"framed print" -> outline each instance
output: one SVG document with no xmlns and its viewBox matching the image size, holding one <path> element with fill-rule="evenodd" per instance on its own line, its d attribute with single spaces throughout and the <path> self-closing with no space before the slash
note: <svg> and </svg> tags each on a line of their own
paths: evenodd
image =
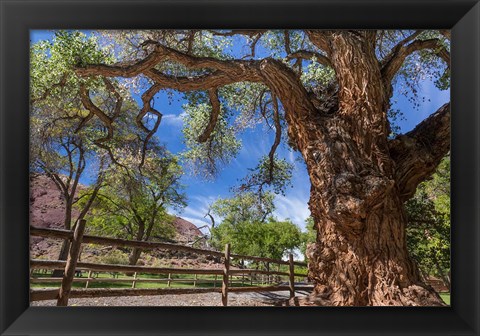
<svg viewBox="0 0 480 336">
<path fill-rule="evenodd" d="M 0 328 L 2 335 L 47 334 L 227 334 L 236 335 L 271 334 L 402 334 L 479 335 L 479 178 L 480 6 L 477 1 L 363 2 L 340 1 L 260 2 L 157 1 L 37 2 L 1 1 L 2 32 L 1 193 L 1 285 Z"/>
</svg>

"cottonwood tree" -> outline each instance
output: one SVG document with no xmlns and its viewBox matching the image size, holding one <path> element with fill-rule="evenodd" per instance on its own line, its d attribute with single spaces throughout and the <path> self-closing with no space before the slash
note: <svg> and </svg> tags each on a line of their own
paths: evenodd
<svg viewBox="0 0 480 336">
<path fill-rule="evenodd" d="M 118 62 L 78 62 L 73 69 L 79 79 L 116 78 L 131 79 L 136 89 L 141 88 L 143 105 L 135 121 L 141 126 L 144 116 L 159 114 L 152 104 L 155 94 L 166 89 L 184 92 L 187 99 L 199 106 L 201 131 L 185 135 L 192 145 L 188 156 L 212 173 L 219 162 L 227 161 L 239 151 L 230 124 L 237 131 L 251 122 L 263 121 L 276 132 L 271 149 L 274 153 L 286 128 L 285 140 L 300 153 L 306 164 L 311 186 L 309 205 L 317 233 L 316 241 L 307 252 L 309 259 L 309 276 L 316 283 L 312 301 L 319 305 L 443 305 L 440 297 L 421 280 L 418 269 L 407 253 L 405 234 L 407 220 L 404 203 L 414 195 L 417 185 L 429 176 L 449 149 L 450 104 L 445 104 L 411 131 L 391 139 L 391 127 L 388 117 L 395 87 L 404 84 L 407 89 L 416 90 L 419 79 L 426 73 L 434 76 L 439 87 L 448 87 L 450 31 L 367 31 L 341 30 L 267 31 L 263 30 L 169 31 L 126 31 L 105 33 L 106 44 L 113 43 Z M 229 45 L 244 40 L 246 47 L 229 52 Z M 269 185 L 275 181 L 274 164 L 266 181 Z M 90 91 L 80 90 L 83 101 L 88 103 Z M 101 111 L 90 109 L 99 118 L 103 117 Z M 113 127 L 112 123 L 104 118 L 107 127 Z"/>
<path fill-rule="evenodd" d="M 71 125 L 66 122 L 53 122 L 46 119 L 37 120 L 38 114 L 31 118 L 31 151 L 30 160 L 31 172 L 43 173 L 53 181 L 60 192 L 64 205 L 64 212 L 63 229 L 71 230 L 75 224 L 87 214 L 103 182 L 104 171 L 108 164 L 108 159 L 96 151 L 98 147 L 90 145 L 84 133 L 74 134 Z M 73 209 L 79 199 L 80 189 L 80 179 L 88 177 L 93 179 L 92 190 L 88 197 L 82 196 L 83 200 L 82 206 L 78 208 L 78 215 L 75 217 Z M 66 260 L 70 246 L 69 240 L 64 240 L 57 260 Z M 62 272 L 54 272 L 55 277 Z"/>
<path fill-rule="evenodd" d="M 168 214 L 168 208 L 180 208 L 185 206 L 185 199 L 180 182 L 182 171 L 175 156 L 165 151 L 163 147 L 153 146 L 151 142 L 144 158 L 144 165 L 139 169 L 139 163 L 142 159 L 139 149 L 135 153 L 125 152 L 119 160 L 122 167 L 114 166 L 106 172 L 105 179 L 106 186 L 98 193 L 89 221 L 89 231 L 121 238 L 142 241 L 148 241 L 154 238 L 159 239 L 169 239 L 175 236 L 175 230 L 173 223 L 175 217 Z M 135 266 L 142 252 L 141 248 L 134 247 L 129 255 L 129 264 Z"/>
<path fill-rule="evenodd" d="M 87 215 L 100 189 L 104 184 L 105 173 L 112 164 L 117 165 L 118 150 L 122 149 L 143 146 L 141 130 L 130 122 L 133 110 L 137 110 L 137 105 L 129 96 L 120 94 L 122 89 L 116 82 L 105 79 L 79 79 L 73 71 L 75 65 L 82 61 L 108 61 L 109 55 L 97 49 L 97 45 L 93 37 L 88 38 L 84 33 L 59 31 L 51 41 L 41 41 L 31 46 L 30 69 L 30 171 L 46 174 L 57 186 L 64 202 L 64 229 L 71 230 L 78 221 Z M 59 253 L 58 260 L 66 260 L 71 242 L 65 239 Z M 80 194 L 80 179 L 90 180 L 89 192 Z M 82 100 L 80 93 L 89 90 L 95 91 L 87 102 Z M 93 113 L 89 110 L 101 108 L 105 112 L 101 118 L 93 118 Z M 105 127 L 104 120 L 115 122 L 117 131 Z M 62 271 L 55 271 L 53 276 L 61 275 Z M 74 206 L 78 211 L 78 216 L 74 216 Z"/>
<path fill-rule="evenodd" d="M 211 229 L 211 241 L 213 246 L 218 249 L 222 249 L 227 243 L 231 243 L 232 252 L 239 254 L 282 259 L 287 252 L 291 252 L 296 248 L 300 247 L 304 238 L 299 227 L 289 220 L 279 221 L 273 215 L 275 208 L 274 201 L 275 195 L 267 191 L 259 197 L 258 193 L 250 192 L 246 192 L 236 193 L 233 197 L 215 200 L 210 209 L 211 215 L 216 215 L 217 219 L 220 223 Z"/>
<path fill-rule="evenodd" d="M 213 246 L 219 249 L 223 248 L 225 244 L 230 243 L 232 252 L 243 255 L 250 255 L 278 259 L 284 258 L 286 253 L 291 252 L 295 249 L 301 246 L 303 237 L 300 228 L 289 220 L 279 221 L 271 217 L 263 222 L 253 221 L 242 221 L 234 224 L 228 221 L 221 222 L 216 228 L 212 230 Z"/>
<path fill-rule="evenodd" d="M 87 214 L 96 195 L 102 183 L 104 170 L 109 165 L 109 160 L 95 144 L 105 125 L 99 120 L 94 120 L 86 127 L 79 127 L 88 115 L 88 111 L 83 107 L 78 94 L 78 81 L 72 70 L 67 71 L 75 61 L 71 50 L 82 45 L 85 54 L 90 61 L 105 61 L 105 57 L 95 49 L 96 44 L 91 40 L 84 40 L 79 33 L 69 34 L 59 31 L 53 41 L 43 41 L 31 46 L 30 71 L 31 76 L 30 87 L 31 110 L 30 115 L 30 171 L 44 173 L 56 184 L 64 202 L 64 219 L 63 228 L 70 231 L 73 225 Z M 78 216 L 74 218 L 73 208 L 78 199 L 79 186 L 81 178 L 88 178 L 92 180 L 92 192 L 89 197 L 84 199 L 83 206 L 79 209 Z M 70 244 L 69 240 L 64 240 L 57 259 L 66 261 Z M 98 88 L 100 84 L 96 81 L 87 81 L 90 86 Z M 108 101 L 103 99 L 103 108 L 108 107 Z M 58 276 L 62 271 L 56 271 L 53 276 Z"/>
<path fill-rule="evenodd" d="M 232 198 L 224 198 L 218 199 L 211 205 L 210 210 L 211 213 L 222 219 L 222 223 L 227 222 L 233 225 L 242 222 L 264 222 L 273 215 L 273 211 L 275 210 L 274 199 L 275 195 L 269 192 L 265 193 L 261 199 L 258 195 L 252 192 L 243 192 L 241 193 L 236 193 Z"/>
</svg>

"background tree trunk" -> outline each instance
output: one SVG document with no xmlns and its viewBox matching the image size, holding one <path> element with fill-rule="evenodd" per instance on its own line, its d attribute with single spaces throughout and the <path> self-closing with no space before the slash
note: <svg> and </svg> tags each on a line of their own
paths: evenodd
<svg viewBox="0 0 480 336">
<path fill-rule="evenodd" d="M 134 247 L 131 252 L 129 256 L 129 265 L 136 265 L 141 254 L 142 250 L 142 249 L 135 247 Z M 145 226 L 144 222 L 139 220 L 138 227 L 138 229 L 135 240 L 140 241 L 142 241 L 144 237 L 145 230 Z M 134 274 L 129 272 L 130 273 L 125 273 L 126 275 L 131 276 Z"/>
<path fill-rule="evenodd" d="M 73 197 L 67 196 L 66 195 L 65 200 L 66 205 L 65 205 L 64 228 L 66 230 L 71 230 L 72 211 L 72 207 Z M 62 242 L 62 245 L 58 256 L 58 260 L 62 260 L 63 261 L 67 260 L 70 247 L 70 241 L 67 239 Z M 52 277 L 62 277 L 64 270 L 54 270 L 52 273 Z"/>
<path fill-rule="evenodd" d="M 142 250 L 142 249 L 135 247 L 134 247 L 131 252 L 129 256 L 129 265 L 136 265 L 141 254 Z"/>
</svg>

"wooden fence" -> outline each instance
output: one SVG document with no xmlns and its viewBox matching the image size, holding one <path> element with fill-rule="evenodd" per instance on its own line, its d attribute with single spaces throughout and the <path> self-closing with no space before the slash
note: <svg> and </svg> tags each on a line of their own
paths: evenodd
<svg viewBox="0 0 480 336">
<path fill-rule="evenodd" d="M 228 292 L 262 292 L 289 291 L 291 298 L 295 296 L 295 290 L 310 290 L 311 286 L 295 286 L 295 277 L 307 277 L 302 273 L 295 273 L 295 266 L 307 267 L 306 263 L 294 261 L 291 253 L 288 261 L 261 257 L 231 254 L 229 243 L 225 247 L 224 252 L 195 248 L 187 246 L 164 243 L 137 241 L 87 235 L 83 235 L 86 222 L 82 219 L 76 226 L 75 231 L 31 227 L 29 232 L 32 236 L 70 240 L 71 244 L 67 261 L 31 259 L 30 264 L 31 276 L 34 270 L 64 270 L 63 278 L 43 277 L 31 277 L 31 282 L 41 283 L 62 282 L 59 289 L 30 289 L 30 301 L 51 300 L 56 298 L 58 306 L 67 306 L 69 298 L 83 298 L 117 296 L 136 296 L 203 293 L 214 292 L 221 293 L 223 306 L 228 306 Z M 155 267 L 103 264 L 83 262 L 78 261 L 81 245 L 85 243 L 130 248 L 136 247 L 145 250 L 153 250 L 157 249 L 192 253 L 217 257 L 223 259 L 223 269 Z M 88 288 L 89 284 L 98 281 L 111 283 L 116 282 L 132 282 L 131 288 Z M 96 272 L 104 272 L 133 274 L 132 279 L 118 278 L 95 278 Z M 169 288 L 135 288 L 136 284 L 143 282 L 166 282 Z M 266 269 L 253 269 L 243 268 L 246 260 L 265 263 Z M 172 282 L 188 282 L 193 283 L 194 288 L 170 288 Z M 168 275 L 168 278 L 149 279 L 139 278 L 138 274 L 157 274 Z M 172 277 L 173 274 L 187 274 L 194 275 L 194 279 L 177 279 Z M 85 282 L 85 289 L 72 289 L 73 282 Z M 197 283 L 207 283 L 213 283 L 213 287 L 207 288 L 196 288 Z M 231 267 L 231 262 L 235 259 L 241 261 L 242 268 Z M 253 286 L 254 278 L 262 274 L 261 285 Z M 86 278 L 75 277 L 75 274 L 82 271 L 89 272 Z M 199 279 L 197 275 L 212 275 L 215 279 Z M 288 286 L 278 282 L 283 278 L 288 277 Z M 288 272 L 280 271 L 280 265 L 288 265 Z M 277 270 L 269 270 L 272 264 L 277 265 Z M 243 285 L 235 287 L 235 282 Z M 244 285 L 249 280 L 250 284 Z"/>
</svg>

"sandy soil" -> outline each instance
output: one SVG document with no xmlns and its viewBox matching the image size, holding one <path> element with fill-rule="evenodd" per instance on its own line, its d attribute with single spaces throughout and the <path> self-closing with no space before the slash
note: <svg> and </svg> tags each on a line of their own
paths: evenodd
<svg viewBox="0 0 480 336">
<path fill-rule="evenodd" d="M 69 300 L 69 306 L 221 306 L 221 294 L 217 293 L 204 293 L 202 294 L 161 295 L 155 296 L 114 297 L 73 299 Z M 289 295 L 288 291 L 271 293 L 267 292 L 253 293 L 229 293 L 229 306 L 273 306 L 288 299 Z M 52 300 L 32 302 L 30 306 L 56 306 L 56 301 Z M 300 297 L 308 295 L 308 293 L 303 291 L 299 291 L 295 294 Z"/>
</svg>

